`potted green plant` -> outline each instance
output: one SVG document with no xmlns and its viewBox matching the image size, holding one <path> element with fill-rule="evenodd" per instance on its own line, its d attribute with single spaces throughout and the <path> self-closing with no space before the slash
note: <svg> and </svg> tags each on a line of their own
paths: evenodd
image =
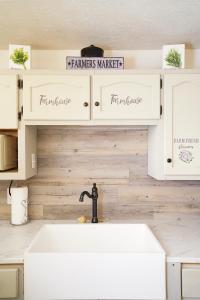
<svg viewBox="0 0 200 300">
<path fill-rule="evenodd" d="M 181 54 L 173 48 L 168 52 L 168 53 L 165 59 L 166 62 L 168 66 L 176 67 L 177 68 L 181 68 L 182 63 L 181 58 Z"/>
<path fill-rule="evenodd" d="M 16 48 L 10 56 L 10 58 L 14 63 L 18 65 L 22 65 L 25 70 L 26 70 L 26 64 L 24 64 L 28 61 L 29 57 L 28 53 L 26 50 L 25 52 L 23 48 Z"/>
<path fill-rule="evenodd" d="M 185 66 L 185 44 L 176 44 L 172 45 L 164 45 L 163 48 L 163 57 L 162 64 L 164 69 L 177 68 L 184 68 Z"/>
</svg>

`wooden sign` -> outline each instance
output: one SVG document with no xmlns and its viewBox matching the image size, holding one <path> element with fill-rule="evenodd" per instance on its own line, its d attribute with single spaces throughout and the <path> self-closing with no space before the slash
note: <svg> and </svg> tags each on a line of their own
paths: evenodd
<svg viewBox="0 0 200 300">
<path fill-rule="evenodd" d="M 69 70 L 76 69 L 83 69 L 81 70 L 90 69 L 110 69 L 108 70 L 117 69 L 123 69 L 124 67 L 124 58 L 122 57 L 77 57 L 67 56 L 66 59 L 66 69 L 71 69 Z"/>
</svg>

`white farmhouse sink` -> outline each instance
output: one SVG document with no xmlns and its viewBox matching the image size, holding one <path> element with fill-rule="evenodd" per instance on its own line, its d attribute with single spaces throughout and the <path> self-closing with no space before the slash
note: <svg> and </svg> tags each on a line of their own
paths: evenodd
<svg viewBox="0 0 200 300">
<path fill-rule="evenodd" d="M 57 225 L 54 224 L 50 225 L 44 225 L 32 242 L 25 254 L 25 300 L 37 300 L 86 299 L 152 299 L 156 300 L 165 299 L 166 295 L 165 270 L 165 254 L 162 248 L 148 227 L 144 224 L 63 224 Z"/>
</svg>

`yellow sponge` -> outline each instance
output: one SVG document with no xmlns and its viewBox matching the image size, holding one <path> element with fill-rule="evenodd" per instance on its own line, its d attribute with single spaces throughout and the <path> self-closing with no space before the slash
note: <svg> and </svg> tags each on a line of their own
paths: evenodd
<svg viewBox="0 0 200 300">
<path fill-rule="evenodd" d="M 87 221 L 87 217 L 85 216 L 81 216 L 77 219 L 79 223 L 86 223 Z"/>
</svg>

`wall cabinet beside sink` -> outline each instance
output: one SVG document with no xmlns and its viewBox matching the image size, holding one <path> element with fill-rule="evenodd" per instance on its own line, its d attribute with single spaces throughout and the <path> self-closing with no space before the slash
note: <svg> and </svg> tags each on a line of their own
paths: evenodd
<svg viewBox="0 0 200 300">
<path fill-rule="evenodd" d="M 148 120 L 158 120 L 160 117 L 160 75 L 156 74 L 150 74 L 140 75 L 136 74 L 92 75 L 72 75 L 26 75 L 22 78 L 24 82 L 23 87 L 24 120 L 63 120 L 79 120 L 83 121 L 92 119 L 93 120 L 143 120 L 146 125 L 149 124 Z"/>
<path fill-rule="evenodd" d="M 190 179 L 200 179 L 200 119 L 199 115 L 200 109 L 200 74 L 164 74 L 164 84 L 162 102 L 163 100 L 163 115 L 158 126 L 153 126 L 149 128 L 149 145 L 148 154 L 149 158 L 148 165 L 149 176 L 150 175 L 158 179 L 167 179 L 172 180 L 181 179 L 185 180 Z"/>
<path fill-rule="evenodd" d="M 23 78 L 23 93 L 24 115 L 24 119 L 29 120 L 90 120 L 90 76 L 72 75 L 25 75 Z"/>
<path fill-rule="evenodd" d="M 168 71 L 136 72 L 131 71 L 107 72 L 72 72 L 28 71 L 21 74 L 10 72 L 0 75 L 0 93 L 1 97 L 0 130 L 15 130 L 20 138 L 20 128 L 29 128 L 39 125 L 85 125 L 89 126 L 110 125 L 148 125 L 148 174 L 159 180 L 200 180 L 200 124 L 199 119 L 200 103 L 199 99 L 200 89 L 200 72 L 182 70 L 167 72 Z M 0 174 L 0 179 L 24 179 L 34 175 L 33 168 L 28 168 L 32 171 L 22 175 L 12 172 L 5 177 L 6 173 Z M 32 165 L 35 165 L 35 145 L 32 149 L 28 149 L 29 155 L 32 159 Z M 28 133 L 23 141 L 23 145 L 28 146 L 27 141 L 31 139 Z M 20 110 L 23 104 L 23 111 Z"/>
<path fill-rule="evenodd" d="M 143 74 L 141 75 L 135 74 L 127 75 L 97 75 L 93 76 L 93 119 L 100 120 L 156 120 L 160 119 L 160 75 L 156 74 L 152 75 Z"/>
</svg>

